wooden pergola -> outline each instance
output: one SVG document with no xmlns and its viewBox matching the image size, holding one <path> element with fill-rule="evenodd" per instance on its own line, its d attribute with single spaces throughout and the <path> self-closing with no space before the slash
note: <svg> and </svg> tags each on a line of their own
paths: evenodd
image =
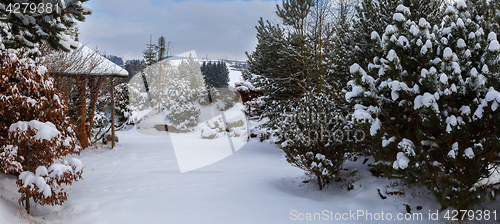
<svg viewBox="0 0 500 224">
<path fill-rule="evenodd" d="M 124 69 L 83 44 L 79 43 L 77 49 L 66 52 L 55 52 L 45 57 L 44 63 L 53 77 L 74 77 L 79 90 L 79 94 L 78 100 L 80 107 L 78 114 L 77 123 L 77 136 L 84 149 L 90 145 L 89 136 L 92 126 L 97 98 L 101 87 L 105 80 L 105 78 L 109 78 L 111 90 L 111 140 L 113 149 L 115 145 L 115 119 L 114 96 L 114 88 L 113 77 L 128 77 L 128 72 Z M 89 118 L 86 116 L 87 112 L 87 100 L 86 96 L 87 86 L 88 81 L 90 92 Z"/>
</svg>

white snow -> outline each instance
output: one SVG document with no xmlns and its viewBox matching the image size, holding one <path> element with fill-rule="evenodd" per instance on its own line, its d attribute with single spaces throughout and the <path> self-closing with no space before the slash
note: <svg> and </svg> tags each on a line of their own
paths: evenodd
<svg viewBox="0 0 500 224">
<path fill-rule="evenodd" d="M 444 84 L 447 84 L 448 80 L 448 76 L 444 73 L 441 73 L 440 76 L 440 82 Z"/>
<path fill-rule="evenodd" d="M 388 85 L 391 89 L 391 96 L 392 100 L 397 100 L 399 97 L 399 93 L 397 92 L 402 90 L 404 91 L 408 91 L 409 89 L 407 85 L 403 82 L 395 81 L 391 81 L 393 82 L 388 83 Z"/>
<path fill-rule="evenodd" d="M 46 198 L 52 196 L 51 188 L 50 187 L 46 182 L 44 178 L 38 175 L 33 174 L 33 173 L 28 171 L 24 171 L 19 175 L 19 179 L 23 182 L 23 187 L 26 187 L 32 185 L 36 186 L 43 194 Z M 38 172 L 38 167 L 37 170 Z"/>
<path fill-rule="evenodd" d="M 452 6 L 448 6 L 446 9 L 445 14 L 454 14 L 456 11 L 456 9 Z"/>
<path fill-rule="evenodd" d="M 352 98 L 357 96 L 361 94 L 365 91 L 363 87 L 358 86 L 354 86 L 351 92 L 346 93 L 345 98 L 346 96 L 346 100 L 350 102 Z"/>
<path fill-rule="evenodd" d="M 427 54 L 428 50 L 431 49 L 432 49 L 432 44 L 430 40 L 427 40 L 424 46 L 422 46 L 420 53 L 423 54 Z"/>
<path fill-rule="evenodd" d="M 92 11 L 92 8 L 89 6 L 85 6 L 87 5 L 81 7 L 83 7 L 83 12 L 88 13 L 90 13 L 91 15 Z"/>
<path fill-rule="evenodd" d="M 481 119 L 483 116 L 484 110 L 483 108 L 487 106 L 487 101 L 485 100 L 480 100 L 480 104 L 479 104 L 477 109 L 476 110 L 473 115 L 473 120 Z"/>
<path fill-rule="evenodd" d="M 484 64 L 481 71 L 483 74 L 488 74 L 489 73 L 489 69 L 487 65 L 485 64 Z"/>
<path fill-rule="evenodd" d="M 453 58 L 453 50 L 452 52 L 451 48 L 447 47 L 443 52 L 443 58 L 449 60 Z"/>
<path fill-rule="evenodd" d="M 395 32 L 395 28 L 391 25 L 388 25 L 385 30 L 385 33 L 390 34 L 394 33 Z"/>
<path fill-rule="evenodd" d="M 239 71 L 229 68 L 229 85 L 234 86 L 235 84 L 235 83 L 243 81 L 242 75 L 241 71 Z"/>
<path fill-rule="evenodd" d="M 458 26 L 456 27 L 464 28 L 465 26 L 465 25 L 462 19 L 460 18 L 458 18 L 457 21 L 456 25 Z"/>
<path fill-rule="evenodd" d="M 356 74 L 354 73 L 360 72 L 362 75 L 367 73 L 359 66 L 360 65 L 356 63 L 350 66 L 350 73 L 352 74 Z"/>
<path fill-rule="evenodd" d="M 403 169 L 407 168 L 410 161 L 408 157 L 402 152 L 398 152 L 397 156 L 397 160 L 393 163 L 393 168 L 396 169 Z"/>
<path fill-rule="evenodd" d="M 457 124 L 457 118 L 453 115 L 450 116 L 446 118 L 446 123 L 451 125 L 452 126 L 456 126 Z"/>
<path fill-rule="evenodd" d="M 420 18 L 419 21 L 419 26 L 422 27 L 429 28 L 430 26 L 430 25 L 426 20 L 425 18 Z"/>
<path fill-rule="evenodd" d="M 481 178 L 478 182 L 473 185 L 479 187 L 482 186 L 491 186 L 500 183 L 500 167 L 498 166 L 494 166 L 490 164 L 488 167 L 488 170 L 490 174 L 490 177 L 488 178 Z"/>
<path fill-rule="evenodd" d="M 396 10 L 397 12 L 401 12 L 405 14 L 409 14 L 410 12 L 409 8 L 405 6 L 400 4 L 400 5 L 397 6 Z"/>
<path fill-rule="evenodd" d="M 384 137 L 383 136 L 382 147 L 386 147 L 387 146 L 391 143 L 396 141 L 396 139 L 394 136 L 392 137 L 388 139 L 387 139 Z"/>
<path fill-rule="evenodd" d="M 405 18 L 403 14 L 399 13 L 395 13 L 393 16 L 393 20 L 400 22 L 406 21 L 405 20 Z"/>
<path fill-rule="evenodd" d="M 457 3 L 457 7 L 458 9 L 465 8 L 467 7 L 465 1 L 463 0 L 458 0 Z"/>
<path fill-rule="evenodd" d="M 403 151 L 406 155 L 411 156 L 415 156 L 415 150 L 414 152 L 415 147 L 414 143 L 410 140 L 405 138 L 400 142 L 398 144 L 398 148 Z"/>
<path fill-rule="evenodd" d="M 422 107 L 423 106 L 430 107 L 436 112 L 440 111 L 439 110 L 439 108 L 436 102 L 436 99 L 434 95 L 427 92 L 422 96 L 423 95 L 419 95 L 415 98 L 414 103 L 414 109 L 418 109 Z"/>
<path fill-rule="evenodd" d="M 30 103 L 32 105 L 36 105 L 37 103 L 38 102 L 34 99 L 30 97 L 27 97 L 26 100 L 26 102 Z"/>
<path fill-rule="evenodd" d="M 465 149 L 464 154 L 464 156 L 470 159 L 474 158 L 474 153 L 472 148 L 471 147 L 467 147 L 469 148 Z"/>
<path fill-rule="evenodd" d="M 423 44 L 422 40 L 420 39 L 418 39 L 416 43 L 417 46 L 422 46 Z M 417 35 L 417 34 L 411 31 L 409 31 L 413 33 L 411 34 Z M 414 27 L 413 25 L 412 28 Z"/>
<path fill-rule="evenodd" d="M 66 172 L 71 171 L 72 169 L 71 167 L 64 164 L 55 163 L 50 166 L 49 166 L 48 170 L 50 174 L 49 176 L 54 177 L 62 175 Z"/>
<path fill-rule="evenodd" d="M 460 48 L 465 48 L 466 46 L 466 45 L 465 41 L 461 38 L 457 41 L 457 47 Z"/>
<path fill-rule="evenodd" d="M 467 49 L 464 54 L 465 54 L 466 57 L 470 57 L 471 55 L 471 51 L 468 49 Z"/>
<path fill-rule="evenodd" d="M 452 149 L 449 151 L 448 156 L 454 159 L 455 159 L 459 148 L 457 147 L 459 146 L 458 142 L 456 142 L 452 145 Z"/>
<path fill-rule="evenodd" d="M 370 130 L 370 135 L 374 136 L 381 127 L 381 121 L 377 118 L 376 118 L 371 125 Z"/>
<path fill-rule="evenodd" d="M 409 43 L 408 39 L 404 36 L 399 36 L 398 40 L 398 44 L 401 46 L 406 48 L 407 46 L 408 48 Z"/>
<path fill-rule="evenodd" d="M 380 38 L 379 34 L 375 31 L 372 31 L 371 36 L 371 40 L 375 40 L 380 39 Z"/>
<path fill-rule="evenodd" d="M 470 32 L 468 37 L 470 38 L 468 39 L 474 39 L 476 36 L 474 32 Z"/>
<path fill-rule="evenodd" d="M 387 57 L 386 57 L 389 61 L 393 62 L 391 61 L 399 60 L 399 59 L 396 52 L 394 51 L 396 50 L 391 49 L 388 53 Z"/>
<path fill-rule="evenodd" d="M 47 168 L 43 166 L 39 166 L 35 171 L 35 175 L 38 176 L 47 176 L 48 174 Z"/>
<path fill-rule="evenodd" d="M 71 166 L 75 167 L 74 171 L 79 172 L 81 169 L 82 171 L 83 166 L 82 162 L 79 159 L 75 158 L 71 158 L 67 160 L 67 164 Z"/>
<path fill-rule="evenodd" d="M 13 132 L 17 130 L 26 131 L 30 128 L 38 130 L 34 137 L 35 139 L 44 140 L 49 140 L 55 137 L 60 134 L 60 133 L 55 126 L 55 125 L 50 122 L 41 122 L 37 120 L 33 120 L 28 122 L 24 121 L 20 121 L 12 124 L 11 125 L 9 129 L 9 132 Z"/>
<path fill-rule="evenodd" d="M 90 48 L 80 43 L 74 41 L 66 35 L 63 35 L 60 43 L 64 45 L 68 49 L 70 49 L 70 45 L 74 44 L 77 48 L 68 52 L 58 52 L 48 55 L 44 59 L 51 71 L 54 72 L 68 75 L 79 75 L 83 73 L 89 75 L 107 75 L 111 74 L 121 76 L 129 76 L 128 72 L 123 68 L 110 61 Z M 51 62 L 61 60 L 61 59 L 65 60 L 63 67 L 60 62 L 56 62 L 54 66 L 50 67 Z M 80 61 L 83 61 L 87 63 L 81 63 Z"/>
<path fill-rule="evenodd" d="M 462 114 L 463 115 L 470 115 L 471 111 L 471 108 L 468 106 L 462 106 L 459 110 Z"/>
<path fill-rule="evenodd" d="M 491 41 L 489 46 L 488 49 L 493 52 L 497 52 L 500 51 L 500 45 L 498 41 L 496 40 L 492 40 L 494 41 Z"/>
<path fill-rule="evenodd" d="M 497 34 L 494 32 L 490 32 L 488 35 L 488 40 L 490 41 L 497 40 Z"/>
<path fill-rule="evenodd" d="M 495 100 L 498 102 L 500 102 L 500 93 L 497 91 L 492 87 L 490 87 L 487 94 L 486 95 L 485 100 L 488 102 Z"/>
</svg>

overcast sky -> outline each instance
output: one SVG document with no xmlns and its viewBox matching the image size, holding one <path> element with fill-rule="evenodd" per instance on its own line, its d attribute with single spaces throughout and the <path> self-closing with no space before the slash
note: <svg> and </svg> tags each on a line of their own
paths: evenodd
<svg viewBox="0 0 500 224">
<path fill-rule="evenodd" d="M 195 50 L 199 58 L 204 58 L 207 54 L 209 59 L 229 59 L 246 60 L 245 51 L 252 52 L 257 44 L 255 27 L 260 17 L 266 20 L 275 20 L 276 16 L 274 15 L 276 0 L 267 1 L 257 0 L 246 1 L 236 0 L 221 1 L 217 0 L 188 0 L 184 1 L 174 0 L 91 0 L 83 4 L 90 6 L 93 10 L 92 15 L 88 16 L 85 22 L 79 23 L 80 33 L 80 41 L 92 48 L 96 47 L 108 54 L 120 56 L 126 59 L 142 59 L 142 53 L 149 41 L 151 33 L 154 44 L 162 34 L 167 41 L 172 41 L 175 55 L 188 51 Z"/>
</svg>

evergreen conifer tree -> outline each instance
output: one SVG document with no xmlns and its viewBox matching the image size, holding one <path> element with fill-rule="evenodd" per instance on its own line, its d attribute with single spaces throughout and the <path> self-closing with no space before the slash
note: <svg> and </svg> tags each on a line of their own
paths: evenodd
<svg viewBox="0 0 500 224">
<path fill-rule="evenodd" d="M 76 21 L 84 21 L 86 15 L 91 14 L 92 10 L 90 7 L 81 5 L 89 0 L 63 1 L 60 0 L 56 1 L 30 0 L 29 3 L 37 5 L 37 11 L 26 10 L 21 13 L 13 13 L 16 9 L 15 4 L 19 5 L 19 1 L 11 0 L 5 0 L 0 3 L 0 17 L 2 17 L 0 33 L 2 37 L 0 41 L 0 49 L 10 49 L 33 48 L 44 42 L 48 43 L 54 50 L 70 50 L 71 45 L 74 43 L 69 36 L 65 34 L 66 30 L 70 29 L 74 26 Z M 43 9 L 43 15 L 39 12 Z M 76 48 L 76 45 L 71 47 Z"/>
<path fill-rule="evenodd" d="M 148 46 L 146 48 L 143 52 L 143 56 L 145 60 L 147 66 L 150 66 L 157 62 L 156 57 L 157 52 L 155 50 L 157 46 L 153 44 L 152 43 L 152 37 L 150 34 L 150 43 L 146 45 Z"/>
<path fill-rule="evenodd" d="M 277 6 L 277 14 L 281 22 L 277 24 L 261 20 L 256 28 L 258 43 L 255 51 L 247 55 L 250 75 L 246 75 L 255 86 L 259 88 L 264 93 L 265 105 L 261 117 L 269 120 L 263 125 L 278 139 L 275 143 L 279 144 L 284 151 L 289 162 L 317 178 L 320 189 L 336 174 L 348 156 L 349 148 L 355 145 L 345 139 L 346 132 L 355 131 L 352 122 L 344 122 L 340 116 L 346 116 L 341 105 L 336 103 L 339 93 L 330 94 L 333 86 L 327 82 L 330 69 L 332 65 L 331 54 L 327 53 L 332 51 L 330 42 L 333 31 L 330 19 L 332 11 L 327 1 L 311 0 L 290 0 L 282 2 L 281 6 Z"/>
<path fill-rule="evenodd" d="M 209 63 L 203 62 L 203 63 L 200 68 L 204 78 L 206 84 L 212 86 L 216 88 L 220 88 L 227 87 L 229 83 L 229 71 L 225 62 L 221 61 L 217 61 L 219 62 L 207 62 Z"/>
<path fill-rule="evenodd" d="M 372 116 L 369 133 L 374 137 L 375 143 L 371 150 L 374 157 L 381 162 L 379 166 L 387 173 L 397 174 L 409 183 L 421 184 L 427 186 L 444 208 L 467 209 L 479 203 L 494 190 L 493 183 L 486 181 L 490 176 L 493 168 L 499 164 L 500 142 L 498 138 L 498 126 L 500 111 L 497 110 L 500 99 L 498 80 L 498 62 L 500 54 L 500 46 L 495 33 L 484 34 L 485 28 L 473 21 L 465 1 L 459 0 L 455 5 L 446 8 L 443 28 L 439 20 L 434 25 L 421 18 L 416 22 L 411 20 L 411 10 L 402 5 L 398 6 L 394 15 L 392 25 L 388 25 L 381 38 L 377 33 L 372 33 L 372 40 L 378 44 L 380 57 L 374 57 L 371 63 L 365 67 L 355 64 L 350 67 L 350 71 L 355 77 L 350 83 L 352 90 L 346 94 L 346 99 L 355 103 L 356 115 Z"/>
<path fill-rule="evenodd" d="M 195 61 L 190 56 L 191 60 L 185 61 L 183 60 L 180 65 L 169 78 L 169 84 L 166 93 L 166 99 L 165 103 L 166 117 L 171 124 L 168 131 L 171 132 L 188 132 L 192 130 L 192 128 L 198 124 L 198 119 L 201 113 L 201 111 L 197 108 L 195 103 L 197 99 L 199 87 L 198 88 L 194 88 L 192 81 L 197 79 L 192 77 L 199 75 L 199 64 Z M 193 63 L 198 64 L 196 66 L 198 74 L 194 68 Z"/>
</svg>

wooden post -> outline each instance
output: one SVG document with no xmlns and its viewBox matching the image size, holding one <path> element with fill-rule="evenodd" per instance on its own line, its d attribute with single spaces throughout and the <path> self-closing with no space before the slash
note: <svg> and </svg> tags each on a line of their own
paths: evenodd
<svg viewBox="0 0 500 224">
<path fill-rule="evenodd" d="M 77 130 L 78 128 L 77 136 L 78 140 L 79 140 L 82 147 L 85 148 L 89 147 L 90 143 L 89 138 L 86 131 L 86 123 L 85 125 L 86 119 L 86 85 L 87 79 L 82 75 L 78 75 L 76 78 L 79 91 L 78 94 L 78 98 L 79 110 L 77 120 Z"/>
<path fill-rule="evenodd" d="M 112 149 L 114 148 L 115 144 L 115 115 L 114 98 L 114 91 L 113 76 L 111 76 L 111 82 L 110 80 L 111 88 L 111 126 L 112 124 L 111 131 L 111 143 Z"/>
</svg>

